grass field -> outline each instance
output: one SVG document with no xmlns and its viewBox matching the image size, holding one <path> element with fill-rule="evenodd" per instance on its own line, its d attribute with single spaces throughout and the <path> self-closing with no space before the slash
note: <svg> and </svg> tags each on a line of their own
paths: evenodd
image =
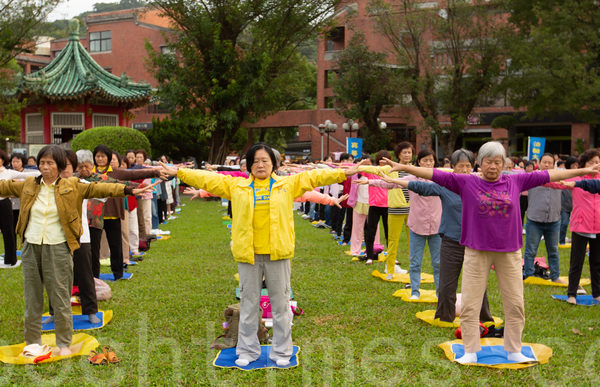
<svg viewBox="0 0 600 387">
<path fill-rule="evenodd" d="M 0 385 L 246 385 L 483 385 L 600 385 L 600 308 L 568 305 L 551 299 L 551 294 L 566 294 L 565 288 L 525 285 L 526 325 L 522 341 L 548 345 L 555 351 L 550 363 L 522 370 L 503 370 L 461 366 L 447 360 L 437 344 L 454 339 L 452 330 L 430 326 L 415 318 L 415 312 L 436 307 L 430 304 L 408 304 L 391 295 L 403 285 L 379 280 L 369 275 L 374 268 L 383 271 L 382 262 L 369 266 L 351 260 L 344 252 L 347 248 L 336 245 L 327 231 L 316 229 L 296 215 L 296 252 L 292 267 L 292 286 L 296 300 L 306 313 L 294 319 L 293 340 L 301 347 L 299 367 L 287 370 L 263 370 L 248 372 L 232 369 L 216 369 L 211 364 L 217 352 L 208 348 L 212 340 L 221 333 L 223 311 L 228 304 L 235 303 L 236 267 L 229 249 L 229 233 L 221 221 L 222 209 L 218 202 L 187 202 L 180 216 L 162 228 L 172 230 L 172 239 L 154 242 L 144 261 L 128 270 L 134 274 L 133 279 L 112 284 L 113 299 L 99 304 L 100 308 L 114 311 L 114 320 L 101 330 L 87 331 L 103 345 L 111 345 L 123 361 L 118 365 L 92 366 L 83 358 L 32 366 L 13 366 L 0 364 Z M 22 270 L 0 270 L 0 346 L 23 342 L 23 287 Z M 488 291 L 492 313 L 503 318 L 496 278 L 491 274 Z M 561 271 L 564 276 L 568 272 L 569 250 L 561 250 Z M 409 267 L 405 240 L 399 257 L 405 267 Z M 424 260 L 424 271 L 432 273 L 427 255 Z M 587 261 L 583 276 L 589 278 Z M 422 286 L 433 290 L 433 284 Z M 540 255 L 547 255 L 541 246 Z"/>
</svg>

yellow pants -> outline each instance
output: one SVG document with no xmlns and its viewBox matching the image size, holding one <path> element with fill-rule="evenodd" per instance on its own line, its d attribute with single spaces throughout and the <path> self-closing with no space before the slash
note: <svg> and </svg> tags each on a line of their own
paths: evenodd
<svg viewBox="0 0 600 387">
<path fill-rule="evenodd" d="M 409 248 L 408 239 L 409 241 L 409 230 L 406 225 L 408 214 L 388 214 L 388 253 L 386 261 L 386 265 L 387 273 L 394 273 L 398 247 L 400 238 L 403 228 L 405 229 L 407 238 L 407 251 Z"/>
</svg>

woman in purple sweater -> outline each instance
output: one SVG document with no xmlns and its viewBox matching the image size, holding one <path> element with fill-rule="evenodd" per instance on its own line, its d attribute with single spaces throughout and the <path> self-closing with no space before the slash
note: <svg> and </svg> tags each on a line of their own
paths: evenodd
<svg viewBox="0 0 600 387">
<path fill-rule="evenodd" d="M 520 216 L 519 200 L 521 192 L 550 182 L 598 172 L 600 164 L 590 168 L 567 170 L 556 169 L 523 174 L 501 175 L 506 158 L 505 149 L 499 142 L 487 142 L 478 151 L 477 164 L 481 165 L 481 176 L 450 173 L 429 169 L 398 164 L 387 159 L 393 170 L 404 171 L 419 177 L 432 180 L 438 184 L 460 195 L 462 202 L 462 219 L 461 244 L 465 246 L 465 252 L 462 283 L 462 303 L 461 324 L 465 353 L 463 357 L 454 360 L 462 364 L 477 363 L 477 354 L 480 350 L 479 314 L 491 267 L 494 265 L 502 298 L 506 323 L 505 330 L 505 349 L 508 353 L 508 360 L 512 362 L 532 362 L 536 360 L 521 354 L 521 336 L 525 321 L 524 310 L 521 251 L 522 243 L 522 220 Z"/>
</svg>

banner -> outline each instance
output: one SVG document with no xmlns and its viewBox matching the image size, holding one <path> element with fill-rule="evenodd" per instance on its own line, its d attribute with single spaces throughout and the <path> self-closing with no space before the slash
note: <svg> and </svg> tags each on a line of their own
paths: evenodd
<svg viewBox="0 0 600 387">
<path fill-rule="evenodd" d="M 362 157 L 362 153 L 363 139 L 361 138 L 347 138 L 347 153 L 351 154 L 354 158 L 355 159 Z"/>
<path fill-rule="evenodd" d="M 528 137 L 528 159 L 531 160 L 535 159 L 540 160 L 542 155 L 544 154 L 546 138 Z"/>
</svg>

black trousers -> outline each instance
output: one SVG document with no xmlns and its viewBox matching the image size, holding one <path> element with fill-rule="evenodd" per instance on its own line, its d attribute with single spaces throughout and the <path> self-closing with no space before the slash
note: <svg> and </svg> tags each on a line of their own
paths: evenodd
<svg viewBox="0 0 600 387">
<path fill-rule="evenodd" d="M 94 279 L 92 271 L 91 247 L 90 243 L 82 243 L 79 249 L 74 251 L 73 256 L 74 285 L 79 286 L 79 294 L 81 302 L 82 311 L 82 315 L 96 314 L 98 310 Z M 49 306 L 50 314 L 53 315 L 53 309 L 49 300 Z"/>
<path fill-rule="evenodd" d="M 116 280 L 122 278 L 123 274 L 123 257 L 121 231 L 121 219 L 104 219 L 104 228 L 109 246 L 110 251 L 111 269 Z M 99 278 L 100 270 L 100 246 L 102 233 L 101 229 L 90 227 L 92 267 L 94 277 Z"/>
<path fill-rule="evenodd" d="M 343 230 L 343 243 L 347 243 L 346 244 L 350 243 L 353 221 L 353 208 L 351 207 L 347 207 L 349 208 L 345 208 L 345 219 L 346 217 L 345 224 Z"/>
<path fill-rule="evenodd" d="M 4 264 L 9 265 L 14 265 L 17 263 L 16 248 L 16 228 L 13 219 L 13 214 L 12 205 L 10 199 L 7 198 L 0 200 L 0 230 L 2 233 L 4 245 Z"/>
<path fill-rule="evenodd" d="M 334 205 L 331 209 L 331 214 L 332 230 L 336 232 L 337 236 L 341 236 L 343 229 L 343 225 L 345 214 L 345 208 L 340 208 Z"/>
<path fill-rule="evenodd" d="M 439 290 L 438 301 L 435 317 L 446 322 L 453 322 L 455 318 L 456 293 L 460 274 L 463 266 L 465 248 L 458 242 L 446 237 L 442 237 L 440 256 Z M 493 318 L 490 311 L 487 295 L 485 291 L 480 314 L 480 322 L 493 322 Z"/>
<path fill-rule="evenodd" d="M 388 236 L 388 208 L 384 207 L 370 206 L 368 214 L 365 238 L 366 248 L 366 253 L 367 259 L 375 260 L 377 258 L 374 253 L 374 245 L 377 228 L 380 218 L 381 218 L 383 222 L 385 238 L 387 244 Z"/>
<path fill-rule="evenodd" d="M 167 218 L 166 214 L 167 210 L 166 204 L 166 200 L 161 200 L 161 198 L 157 199 L 157 206 L 158 214 L 159 224 L 162 224 Z"/>
<path fill-rule="evenodd" d="M 572 243 L 570 259 L 569 278 L 568 290 L 567 294 L 571 297 L 576 297 L 584 262 L 586 255 L 586 248 L 589 242 L 590 251 L 589 254 L 589 259 L 592 293 L 592 297 L 600 297 L 600 234 L 595 238 L 587 238 L 573 231 L 572 236 Z"/>
</svg>

